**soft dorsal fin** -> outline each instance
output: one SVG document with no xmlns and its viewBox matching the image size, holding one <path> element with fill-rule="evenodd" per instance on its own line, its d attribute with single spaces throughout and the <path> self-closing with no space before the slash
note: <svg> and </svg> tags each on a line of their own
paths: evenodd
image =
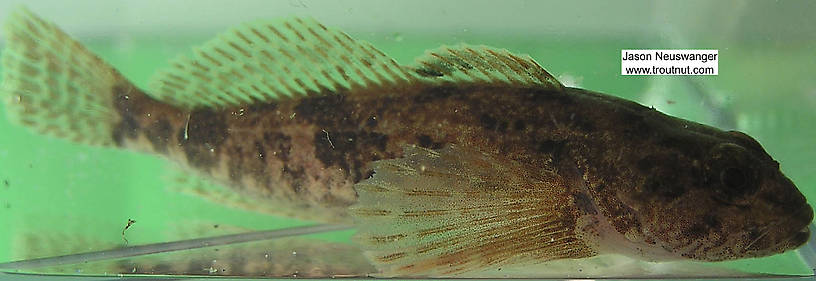
<svg viewBox="0 0 816 281">
<path fill-rule="evenodd" d="M 355 40 L 339 30 L 329 28 L 311 19 L 294 18 L 280 22 L 258 22 L 245 24 L 224 33 L 193 51 L 192 57 L 182 56 L 173 61 L 169 69 L 157 73 L 150 85 L 152 95 L 161 100 L 183 107 L 236 105 L 332 92 L 352 91 L 359 88 L 393 85 L 415 79 L 416 75 L 401 67 L 393 60 L 366 42 Z"/>
<path fill-rule="evenodd" d="M 416 60 L 416 65 L 412 67 L 416 73 L 422 76 L 433 80 L 457 83 L 504 83 L 519 86 L 541 86 L 555 90 L 563 90 L 563 85 L 530 57 L 526 55 L 517 55 L 503 49 L 498 49 L 486 46 L 474 46 L 463 44 L 455 46 L 444 46 L 438 49 L 430 51 Z"/>
</svg>

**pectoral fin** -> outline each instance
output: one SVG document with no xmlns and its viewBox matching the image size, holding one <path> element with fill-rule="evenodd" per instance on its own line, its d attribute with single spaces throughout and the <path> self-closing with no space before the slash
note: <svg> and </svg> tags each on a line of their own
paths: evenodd
<svg viewBox="0 0 816 281">
<path fill-rule="evenodd" d="M 403 158 L 373 162 L 374 176 L 355 185 L 360 200 L 351 210 L 359 231 L 355 238 L 383 276 L 452 276 L 464 273 L 496 268 L 508 264 L 545 261 L 554 259 L 587 257 L 594 254 L 573 232 L 572 204 L 563 181 L 554 173 L 535 169 L 530 166 L 499 155 L 484 153 L 460 146 L 450 146 L 437 151 L 407 146 Z"/>
</svg>

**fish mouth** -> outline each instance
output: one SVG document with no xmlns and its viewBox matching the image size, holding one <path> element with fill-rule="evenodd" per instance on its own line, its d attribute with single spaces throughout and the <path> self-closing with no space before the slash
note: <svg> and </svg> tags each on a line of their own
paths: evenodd
<svg viewBox="0 0 816 281">
<path fill-rule="evenodd" d="M 798 247 L 803 245 L 809 240 L 811 232 L 809 226 L 813 219 L 814 215 L 812 207 L 808 204 L 806 204 L 805 207 L 801 208 L 799 212 L 801 217 L 805 218 L 802 222 L 800 230 L 793 234 L 790 242 L 794 247 Z"/>
<path fill-rule="evenodd" d="M 747 256 L 764 256 L 769 254 L 773 254 L 795 249 L 804 245 L 810 240 L 811 231 L 809 227 L 814 215 L 812 207 L 808 204 L 804 204 L 802 207 L 798 208 L 784 219 L 761 227 L 761 232 L 758 237 L 749 242 L 745 248 Z"/>
<path fill-rule="evenodd" d="M 793 232 L 785 242 L 789 247 L 789 249 L 794 249 L 799 247 L 803 245 L 809 241 L 811 232 L 809 225 L 811 224 L 814 215 L 812 207 L 808 204 L 799 209 L 793 217 L 801 218 L 798 222 L 791 230 L 799 229 L 797 231 Z"/>
<path fill-rule="evenodd" d="M 797 248 L 807 243 L 810 237 L 811 232 L 808 226 L 806 226 L 794 234 L 789 241 L 790 244 L 795 248 Z"/>
</svg>

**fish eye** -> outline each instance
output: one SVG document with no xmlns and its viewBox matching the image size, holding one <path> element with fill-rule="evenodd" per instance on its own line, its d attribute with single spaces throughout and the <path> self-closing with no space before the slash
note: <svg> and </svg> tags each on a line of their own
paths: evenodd
<svg viewBox="0 0 816 281">
<path fill-rule="evenodd" d="M 729 167 L 720 171 L 720 184 L 724 187 L 723 192 L 729 197 L 735 197 L 741 194 L 746 192 L 748 188 L 748 181 L 746 173 L 741 169 L 734 167 Z"/>
<path fill-rule="evenodd" d="M 707 164 L 709 172 L 708 171 L 709 182 L 712 186 L 718 199 L 734 203 L 741 200 L 757 191 L 759 186 L 757 178 L 757 174 L 752 165 L 753 163 L 752 158 L 744 148 L 738 145 L 730 143 L 725 143 L 717 146 L 714 150 Z"/>
</svg>

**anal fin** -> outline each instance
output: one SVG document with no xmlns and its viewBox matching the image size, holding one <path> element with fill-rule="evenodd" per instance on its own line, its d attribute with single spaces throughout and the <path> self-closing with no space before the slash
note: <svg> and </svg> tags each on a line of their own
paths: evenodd
<svg viewBox="0 0 816 281">
<path fill-rule="evenodd" d="M 329 209 L 317 206 L 305 207 L 302 202 L 284 197 L 267 196 L 269 197 L 260 196 L 228 186 L 199 173 L 174 165 L 167 165 L 164 176 L 168 183 L 168 189 L 172 191 L 200 198 L 209 202 L 234 209 L 281 217 L 326 222 L 343 222 L 347 220 L 342 213 Z"/>
<path fill-rule="evenodd" d="M 368 256 L 384 276 L 424 276 L 443 277 L 495 268 L 503 265 L 592 256 L 594 252 L 573 234 L 574 220 L 570 215 L 571 201 L 563 181 L 554 173 L 534 169 L 528 165 L 497 155 L 488 154 L 458 146 L 450 146 L 437 151 L 414 147 L 406 147 L 404 158 L 374 162 L 375 176 L 355 185 L 360 199 L 351 212 L 359 231 L 355 238 L 365 249 Z"/>
</svg>

